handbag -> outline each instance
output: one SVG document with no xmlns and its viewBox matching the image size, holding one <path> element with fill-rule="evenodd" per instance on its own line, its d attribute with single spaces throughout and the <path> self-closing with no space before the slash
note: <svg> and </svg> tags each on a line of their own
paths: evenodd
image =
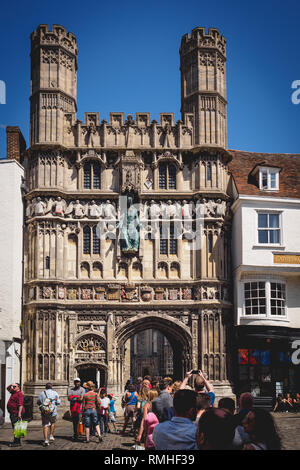
<svg viewBox="0 0 300 470">
<path fill-rule="evenodd" d="M 26 421 L 18 420 L 14 425 L 14 429 L 13 433 L 16 438 L 26 437 L 27 432 L 27 428 L 28 422 Z"/>
<path fill-rule="evenodd" d="M 83 427 L 83 422 L 80 420 L 77 427 L 77 434 L 81 436 L 83 436 L 84 432 Z"/>
</svg>

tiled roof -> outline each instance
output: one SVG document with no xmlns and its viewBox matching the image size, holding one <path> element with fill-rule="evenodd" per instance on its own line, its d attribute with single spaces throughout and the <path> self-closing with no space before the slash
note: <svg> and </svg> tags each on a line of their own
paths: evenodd
<svg viewBox="0 0 300 470">
<path fill-rule="evenodd" d="M 300 198 L 300 154 L 281 154 L 259 153 L 250 152 L 235 150 L 227 150 L 232 155 L 232 159 L 229 163 L 229 170 L 233 177 L 239 194 L 251 195 L 255 196 L 276 197 Z M 280 168 L 279 181 L 279 191 L 272 191 L 260 190 L 256 178 L 250 174 L 255 167 L 260 165 Z"/>
</svg>

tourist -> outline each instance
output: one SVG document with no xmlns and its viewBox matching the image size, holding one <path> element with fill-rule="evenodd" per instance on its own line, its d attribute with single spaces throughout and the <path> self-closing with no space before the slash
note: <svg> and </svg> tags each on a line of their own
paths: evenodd
<svg viewBox="0 0 300 470">
<path fill-rule="evenodd" d="M 201 394 L 197 394 L 196 407 L 196 413 L 197 413 L 195 421 L 196 426 L 197 426 L 200 418 L 205 411 L 210 408 L 211 404 L 211 396 L 206 393 L 199 393 Z"/>
<path fill-rule="evenodd" d="M 172 388 L 172 392 L 171 394 L 174 398 L 175 393 L 180 389 L 182 382 L 183 381 L 175 381 L 173 384 Z"/>
<path fill-rule="evenodd" d="M 155 450 L 197 450 L 196 434 L 197 428 L 193 421 L 196 419 L 196 393 L 191 390 L 178 390 L 175 395 L 173 401 L 175 412 L 175 416 L 170 420 L 161 422 L 155 426 L 153 433 L 153 441 L 155 445 Z M 159 398 L 153 401 L 152 407 Z"/>
<path fill-rule="evenodd" d="M 224 397 L 220 399 L 218 404 L 218 408 L 221 408 L 227 410 L 230 414 L 234 415 L 235 413 L 235 402 L 232 398 L 228 397 Z"/>
<path fill-rule="evenodd" d="M 156 390 L 159 394 L 160 389 L 159 388 L 160 379 L 158 377 L 154 377 L 151 383 L 151 390 Z"/>
<path fill-rule="evenodd" d="M 273 412 L 283 412 L 287 411 L 287 407 L 286 400 L 284 399 L 282 394 L 278 394 L 277 398 L 276 399 L 275 405 L 273 409 Z"/>
<path fill-rule="evenodd" d="M 136 389 L 137 393 L 139 393 L 142 386 L 143 379 L 142 377 L 138 377 L 136 381 Z"/>
<path fill-rule="evenodd" d="M 240 395 L 239 402 L 239 412 L 236 414 L 234 416 L 235 425 L 237 426 L 241 426 L 244 418 L 248 413 L 248 412 L 252 410 L 254 405 L 254 399 L 251 393 L 249 392 L 245 392 Z"/>
<path fill-rule="evenodd" d="M 136 416 L 135 429 L 140 430 L 142 419 L 143 421 L 143 416 L 144 406 L 148 403 L 150 390 L 147 386 L 143 386 L 142 387 L 139 394 L 138 393 L 138 398 L 136 408 Z"/>
<path fill-rule="evenodd" d="M 156 415 L 152 411 L 152 403 L 154 399 L 158 397 L 158 392 L 155 390 L 151 390 L 149 394 L 149 402 L 145 405 L 144 410 L 143 421 L 141 427 L 142 433 L 144 427 L 144 436 L 145 450 L 155 450 L 155 447 L 153 439 L 153 435 L 154 429 L 159 422 Z"/>
<path fill-rule="evenodd" d="M 136 440 L 136 442 L 141 442 L 144 430 L 144 422 L 146 417 L 151 410 L 152 412 L 152 401 L 158 397 L 158 393 L 156 390 L 152 389 L 153 390 L 146 389 L 146 394 L 147 400 L 144 404 L 142 408 L 142 418 L 140 423 L 139 430 Z"/>
<path fill-rule="evenodd" d="M 296 397 L 293 400 L 293 407 L 295 412 L 299 412 L 300 410 L 300 393 L 296 393 Z"/>
<path fill-rule="evenodd" d="M 115 404 L 115 400 L 112 393 L 108 394 L 108 396 L 110 402 L 110 409 L 109 424 L 112 424 L 114 429 L 114 432 L 117 433 L 116 422 L 116 417 Z M 110 426 L 108 432 L 111 432 Z"/>
<path fill-rule="evenodd" d="M 233 417 L 227 410 L 211 407 L 204 412 L 200 418 L 198 423 L 197 438 L 198 446 L 200 450 L 228 450 L 232 448 L 232 444 L 235 428 Z"/>
<path fill-rule="evenodd" d="M 11 395 L 7 403 L 7 409 L 10 416 L 10 421 L 14 430 L 14 426 L 17 421 L 22 419 L 22 415 L 26 412 L 23 405 L 24 403 L 24 396 L 20 388 L 20 383 L 13 383 L 6 388 Z M 14 441 L 8 445 L 10 447 L 16 447 L 21 446 L 21 439 L 14 436 Z"/>
<path fill-rule="evenodd" d="M 60 405 L 60 398 L 57 392 L 52 389 L 52 383 L 47 383 L 45 387 L 45 391 L 42 392 L 38 398 L 37 403 L 40 407 L 42 421 L 44 441 L 44 446 L 49 446 L 50 442 L 55 441 L 54 435 L 55 425 L 57 417 L 57 405 Z M 48 440 L 49 429 L 50 427 L 50 435 Z"/>
<path fill-rule="evenodd" d="M 148 379 L 144 379 L 142 383 L 142 386 L 144 386 L 148 388 L 149 389 L 153 388 L 151 386 L 151 385 L 150 381 Z"/>
<path fill-rule="evenodd" d="M 209 381 L 208 381 L 200 369 L 198 373 L 195 378 L 194 383 L 194 388 L 197 394 L 198 393 L 206 393 L 210 395 L 211 401 L 211 406 L 213 406 L 215 399 L 215 395 L 213 387 Z M 195 371 L 191 370 L 191 371 L 187 372 L 185 377 L 180 387 L 180 389 L 184 389 L 188 387 L 187 386 L 188 381 L 192 376 Z"/>
<path fill-rule="evenodd" d="M 90 440 L 90 431 L 91 423 L 93 423 L 95 427 L 98 436 L 99 442 L 102 442 L 102 439 L 98 422 L 97 409 L 100 408 L 100 400 L 98 395 L 95 391 L 95 386 L 92 381 L 88 381 L 86 385 L 87 386 L 88 392 L 83 396 L 82 409 L 84 421 L 86 438 L 84 442 L 89 444 Z"/>
<path fill-rule="evenodd" d="M 151 377 L 150 375 L 146 375 L 145 377 L 144 375 L 144 381 L 147 381 L 149 384 L 149 389 L 152 389 L 151 381 Z"/>
<path fill-rule="evenodd" d="M 160 423 L 164 422 L 164 421 L 168 420 L 168 411 L 173 405 L 173 397 L 171 396 L 172 390 L 173 381 L 169 376 L 160 381 L 160 391 L 158 397 L 153 401 L 152 406 L 152 410 L 156 415 Z"/>
<path fill-rule="evenodd" d="M 239 402 L 239 412 L 233 416 L 235 427 L 235 434 L 233 440 L 232 447 L 236 450 L 242 450 L 244 446 L 250 442 L 250 436 L 245 431 L 242 423 L 246 415 L 253 409 L 254 403 L 254 398 L 250 392 L 245 392 L 240 395 Z"/>
<path fill-rule="evenodd" d="M 137 395 L 135 387 L 132 383 L 128 387 L 128 391 L 123 398 L 124 398 L 124 403 L 125 411 L 124 415 L 125 419 L 123 428 L 120 434 L 124 435 L 127 426 L 130 418 L 131 420 L 132 418 L 132 423 L 133 431 L 134 433 L 134 428 L 136 416 L 136 408 L 138 395 Z"/>
<path fill-rule="evenodd" d="M 79 377 L 74 379 L 74 387 L 70 388 L 68 392 L 68 399 L 70 402 L 70 412 L 72 420 L 73 426 L 73 438 L 76 442 L 78 439 L 78 425 L 80 420 L 81 412 L 82 400 L 85 393 L 85 389 L 81 385 L 81 381 Z"/>
<path fill-rule="evenodd" d="M 108 425 L 110 413 L 110 400 L 107 396 L 106 390 L 105 389 L 100 391 L 100 408 L 99 415 L 100 427 L 101 435 L 106 435 L 108 431 Z"/>
<path fill-rule="evenodd" d="M 250 443 L 244 445 L 243 450 L 280 450 L 281 446 L 280 439 L 276 430 L 273 418 L 269 412 L 263 409 L 254 409 L 248 413 L 244 419 L 243 422 L 244 431 L 250 436 Z"/>
<path fill-rule="evenodd" d="M 292 412 L 293 410 L 293 401 L 291 397 L 291 394 L 290 393 L 286 393 L 285 398 L 287 406 L 287 412 Z"/>
</svg>

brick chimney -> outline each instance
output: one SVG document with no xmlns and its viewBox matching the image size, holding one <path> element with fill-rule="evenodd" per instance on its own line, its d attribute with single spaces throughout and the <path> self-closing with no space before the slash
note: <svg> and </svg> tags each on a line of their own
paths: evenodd
<svg viewBox="0 0 300 470">
<path fill-rule="evenodd" d="M 10 160 L 14 159 L 21 163 L 22 163 L 23 159 L 23 155 L 26 149 L 26 143 L 24 138 L 18 126 L 6 126 L 7 144 L 7 159 Z"/>
</svg>

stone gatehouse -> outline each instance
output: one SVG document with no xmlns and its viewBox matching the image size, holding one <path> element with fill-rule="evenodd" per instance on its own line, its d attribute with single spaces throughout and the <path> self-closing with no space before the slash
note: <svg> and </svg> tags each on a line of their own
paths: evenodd
<svg viewBox="0 0 300 470">
<path fill-rule="evenodd" d="M 174 361 L 174 378 L 182 379 L 187 370 L 201 368 L 214 384 L 217 396 L 232 394 L 230 348 L 233 314 L 231 287 L 231 214 L 230 210 L 231 182 L 228 166 L 231 156 L 227 149 L 226 78 L 226 41 L 216 29 L 197 28 L 182 38 L 180 53 L 182 120 L 174 122 L 174 113 L 161 113 L 159 122 L 150 119 L 150 113 L 138 113 L 125 119 L 124 113 L 110 113 L 109 121 L 101 120 L 98 112 L 86 112 L 84 122 L 77 119 L 77 45 L 75 36 L 59 25 L 53 25 L 52 31 L 44 24 L 31 34 L 31 108 L 30 145 L 24 161 L 28 191 L 26 195 L 24 348 L 23 380 L 25 393 L 35 398 L 49 380 L 57 390 L 63 398 L 75 376 L 93 372 L 99 383 L 104 384 L 115 394 L 120 394 L 129 375 L 128 342 L 133 335 L 148 328 L 155 328 L 165 335 L 173 349 Z M 122 204 L 127 208 L 125 219 Z"/>
</svg>

